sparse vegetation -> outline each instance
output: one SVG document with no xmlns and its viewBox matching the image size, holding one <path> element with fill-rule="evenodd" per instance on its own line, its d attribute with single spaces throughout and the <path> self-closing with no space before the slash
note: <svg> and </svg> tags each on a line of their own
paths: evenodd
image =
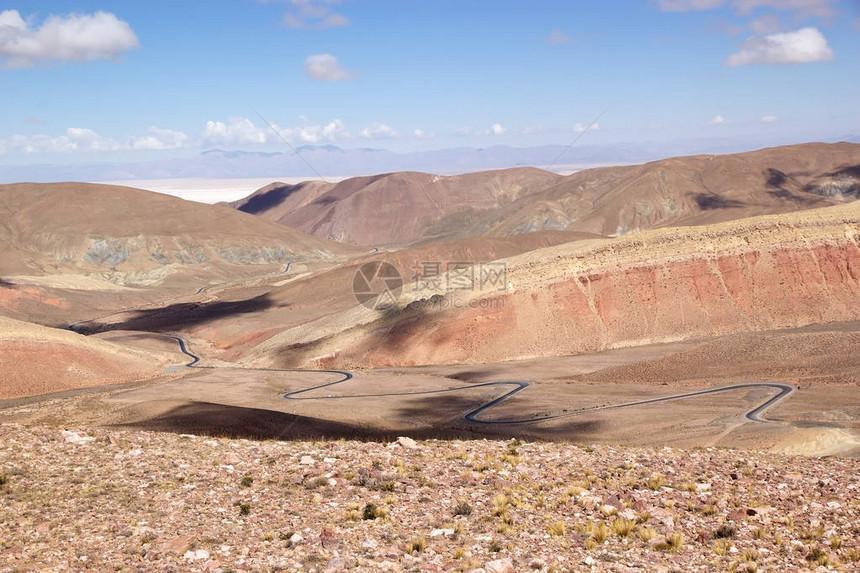
<svg viewBox="0 0 860 573">
<path fill-rule="evenodd" d="M 654 545 L 654 549 L 658 551 L 662 551 L 679 552 L 683 546 L 683 535 L 679 532 L 675 532 L 665 538 L 665 540 Z"/>
<path fill-rule="evenodd" d="M 818 565 L 829 566 L 830 564 L 830 557 L 827 552 L 819 547 L 814 547 L 809 551 L 805 557 L 807 561 L 814 563 Z"/>
<path fill-rule="evenodd" d="M 453 511 L 453 516 L 467 516 L 471 515 L 473 510 L 471 505 L 465 501 L 460 501 L 454 506 Z"/>
<path fill-rule="evenodd" d="M 666 485 L 665 480 L 663 476 L 658 474 L 654 474 L 648 478 L 645 482 L 646 487 L 652 490 L 658 490 Z"/>
<path fill-rule="evenodd" d="M 45 483 L 69 496 L 57 507 L 79 502 L 98 512 L 104 503 L 125 515 L 129 507 L 143 510 L 113 537 L 131 556 L 145 551 L 156 564 L 165 547 L 177 542 L 172 558 L 182 564 L 185 552 L 204 550 L 226 570 L 235 566 L 236 545 L 256 545 L 272 555 L 289 554 L 297 567 L 310 558 L 318 572 L 339 552 L 349 569 L 370 569 L 393 551 L 413 566 L 420 565 L 403 556 L 407 552 L 448 572 L 484 568 L 489 560 L 512 559 L 517 570 L 580 570 L 590 555 L 592 565 L 611 567 L 613 555 L 625 556 L 618 563 L 686 563 L 690 570 L 738 572 L 812 570 L 823 563 L 835 570 L 852 571 L 859 554 L 856 519 L 860 504 L 841 497 L 846 490 L 836 469 L 820 494 L 760 481 L 760 473 L 752 480 L 721 478 L 720 467 L 729 467 L 739 454 L 712 449 L 691 463 L 680 455 L 659 467 L 661 457 L 644 450 L 597 447 L 585 469 L 569 472 L 543 460 L 561 460 L 560 448 L 552 444 L 529 444 L 518 449 L 523 461 L 516 470 L 495 461 L 492 472 L 480 476 L 469 470 L 473 459 L 485 454 L 498 456 L 509 450 L 510 442 L 470 442 L 467 460 L 446 460 L 445 444 L 427 441 L 420 452 L 391 447 L 381 469 L 371 469 L 372 460 L 382 457 L 377 443 L 256 443 L 252 454 L 233 445 L 224 455 L 201 439 L 183 440 L 185 485 L 175 482 L 175 464 L 160 456 L 135 456 L 129 476 L 103 487 L 97 483 L 126 460 L 112 458 L 119 449 L 103 443 L 78 449 L 81 469 L 71 475 L 48 466 L 18 469 L 19 461 L 0 457 L 0 470 L 13 480 L 0 495 L 10 514 L 45 502 Z M 654 492 L 642 488 L 649 466 L 664 468 L 677 484 L 702 478 L 695 470 L 706 458 L 714 469 L 703 468 L 712 490 L 699 493 L 661 489 Z M 808 475 L 852 463 L 841 460 L 792 461 L 790 467 L 777 457 L 766 462 L 780 483 L 798 483 L 796 475 L 781 480 L 780 471 Z M 92 527 L 88 512 L 59 517 L 33 525 L 44 539 L 75 533 L 89 549 L 91 536 L 74 530 L 79 520 Z M 176 526 L 181 515 L 171 508 L 180 500 L 189 502 L 183 510 L 205 525 L 205 532 L 184 543 L 185 530 Z M 407 468 L 395 494 L 358 485 L 360 472 L 366 484 L 399 468 Z M 348 464 L 357 469 L 352 484 L 307 489 L 303 484 L 315 477 L 335 476 L 340 484 Z M 0 545 L 0 559 L 25 538 L 23 528 L 7 522 Z M 224 471 L 219 455 L 261 461 L 237 474 Z M 285 469 L 268 459 L 297 458 L 289 448 L 309 453 L 316 462 Z M 168 453 L 171 436 L 146 433 L 148 447 Z M 808 505 L 789 509 L 780 503 L 800 493 Z M 277 570 L 280 562 L 258 559 L 258 569 Z M 715 517 L 703 516 L 699 509 L 706 503 L 720 511 Z M 621 483 L 632 475 L 638 485 L 627 489 Z M 188 564 L 198 569 L 207 561 L 188 558 Z M 427 484 L 412 475 L 419 464 Z M 104 467 L 91 461 L 101 459 L 100 447 L 106 450 Z M 0 439 L 10 435 L 10 428 L 0 424 Z M 697 503 L 694 512 L 683 509 L 689 499 Z M 254 476 L 253 485 L 243 486 L 243 478 Z M 624 459 L 630 460 L 631 470 L 620 467 Z M 752 508 L 768 519 L 749 515 Z M 758 508 L 779 508 L 769 514 Z M 796 526 L 786 526 L 793 515 Z"/>
<path fill-rule="evenodd" d="M 616 517 L 612 522 L 611 526 L 613 533 L 620 538 L 627 538 L 631 533 L 636 525 L 634 521 L 620 517 Z"/>
<path fill-rule="evenodd" d="M 713 550 L 715 554 L 722 556 L 726 555 L 729 551 L 733 544 L 732 540 L 729 538 L 719 538 L 715 540 L 713 546 Z"/>
<path fill-rule="evenodd" d="M 566 524 L 562 521 L 556 521 L 548 525 L 547 529 L 548 533 L 552 536 L 564 536 L 566 533 Z"/>
<path fill-rule="evenodd" d="M 426 539 L 423 537 L 414 537 L 406 543 L 405 550 L 406 554 L 411 554 L 422 553 L 426 548 Z"/>
<path fill-rule="evenodd" d="M 656 530 L 654 528 L 641 525 L 637 527 L 636 532 L 640 540 L 644 542 L 648 542 L 655 538 L 657 534 Z"/>
<path fill-rule="evenodd" d="M 374 519 L 385 517 L 387 514 L 386 510 L 372 503 L 367 503 L 364 507 L 362 511 L 362 519 L 367 520 L 376 520 Z"/>
<path fill-rule="evenodd" d="M 736 534 L 736 528 L 728 524 L 723 524 L 714 531 L 714 538 L 719 539 L 729 539 L 733 538 Z"/>
<path fill-rule="evenodd" d="M 254 478 L 251 476 L 245 476 L 241 479 L 240 483 L 242 487 L 251 487 L 254 482 Z"/>
</svg>

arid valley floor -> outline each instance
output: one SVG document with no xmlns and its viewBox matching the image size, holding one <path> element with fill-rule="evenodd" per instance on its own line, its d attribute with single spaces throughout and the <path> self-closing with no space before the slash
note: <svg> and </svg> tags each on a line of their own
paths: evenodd
<svg viewBox="0 0 860 573">
<path fill-rule="evenodd" d="M 558 571 L 731 571 L 858 570 L 860 561 L 860 144 L 803 144 L 734 155 L 674 158 L 638 166 L 594 169 L 564 176 L 528 167 L 445 177 L 417 172 L 292 185 L 274 183 L 235 203 L 210 206 L 130 188 L 76 183 L 2 185 L 0 198 L 0 572 L 37 570 Z M 374 272 L 395 268 L 397 281 Z"/>
</svg>

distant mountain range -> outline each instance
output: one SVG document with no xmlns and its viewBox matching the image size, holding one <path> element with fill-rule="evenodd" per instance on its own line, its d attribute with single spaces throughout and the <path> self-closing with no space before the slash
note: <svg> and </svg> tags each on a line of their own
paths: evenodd
<svg viewBox="0 0 860 573">
<path fill-rule="evenodd" d="M 26 181 L 48 182 L 63 181 L 87 181 L 91 182 L 148 179 L 196 178 L 211 179 L 266 177 L 278 178 L 291 177 L 315 178 L 319 176 L 343 177 L 401 171 L 418 171 L 446 174 L 529 166 L 558 171 L 570 171 L 589 166 L 634 164 L 679 155 L 727 153 L 749 151 L 763 147 L 795 142 L 744 138 L 697 138 L 665 142 L 593 145 L 550 145 L 521 148 L 500 145 L 483 148 L 453 148 L 402 153 L 372 148 L 342 148 L 334 145 L 300 146 L 297 151 L 269 152 L 211 149 L 188 156 L 136 162 L 16 165 L 0 165 L 0 183 Z M 852 135 L 841 140 L 860 143 L 860 136 Z"/>
</svg>

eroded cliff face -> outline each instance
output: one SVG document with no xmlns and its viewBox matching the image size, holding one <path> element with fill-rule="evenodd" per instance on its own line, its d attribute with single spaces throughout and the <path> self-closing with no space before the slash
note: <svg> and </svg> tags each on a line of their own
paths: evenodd
<svg viewBox="0 0 860 573">
<path fill-rule="evenodd" d="M 790 328 L 839 321 L 860 320 L 860 207 L 849 205 L 788 216 L 769 216 L 704 227 L 660 230 L 610 241 L 591 241 L 551 247 L 508 259 L 508 290 L 504 293 L 449 293 L 446 298 L 467 301 L 460 308 L 403 310 L 398 316 L 327 341 L 313 350 L 327 350 L 325 364 L 368 366 L 484 362 L 539 356 L 566 355 L 618 347 L 750 331 Z M 490 302 L 468 305 L 472 298 Z"/>
</svg>

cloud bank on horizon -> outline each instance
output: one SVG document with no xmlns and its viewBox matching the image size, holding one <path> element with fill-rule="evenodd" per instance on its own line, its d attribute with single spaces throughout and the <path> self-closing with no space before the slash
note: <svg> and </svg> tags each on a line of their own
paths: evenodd
<svg viewBox="0 0 860 573">
<path fill-rule="evenodd" d="M 774 139 L 825 139 L 860 132 L 851 95 L 860 87 L 860 10 L 852 0 L 643 0 L 637 3 L 574 4 L 505 2 L 489 11 L 483 3 L 444 0 L 428 5 L 331 0 L 261 0 L 249 5 L 156 2 L 127 4 L 109 11 L 96 0 L 85 0 L 78 13 L 60 13 L 46 0 L 20 0 L 18 6 L 0 12 L 0 77 L 17 88 L 0 93 L 5 118 L 0 122 L 0 166 L 49 161 L 112 161 L 172 157 L 213 148 L 283 151 L 283 143 L 357 145 L 378 142 L 397 152 L 460 146 L 566 144 L 585 131 L 594 144 L 639 144 L 690 137 L 709 138 L 773 135 Z M 272 125 L 253 119 L 256 108 L 272 118 Z M 596 113 L 606 107 L 610 112 L 588 129 Z M 837 84 L 840 90 L 820 90 Z"/>
</svg>

